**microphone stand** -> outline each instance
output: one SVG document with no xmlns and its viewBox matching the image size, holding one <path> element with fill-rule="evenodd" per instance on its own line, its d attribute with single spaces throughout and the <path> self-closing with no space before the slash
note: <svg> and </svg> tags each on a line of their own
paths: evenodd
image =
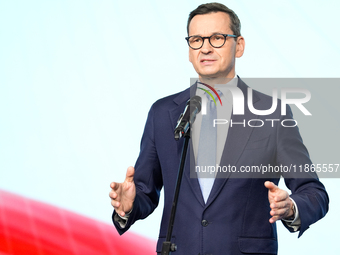
<svg viewBox="0 0 340 255">
<path fill-rule="evenodd" d="M 177 206 L 179 194 L 182 178 L 185 162 L 190 136 L 190 130 L 189 130 L 185 133 L 184 137 L 185 139 L 182 151 L 180 163 L 177 178 L 174 197 L 171 211 L 166 240 L 163 242 L 162 247 L 161 255 L 170 255 L 172 251 L 173 252 L 177 250 L 177 247 L 175 243 L 171 243 L 171 239 L 173 228 Z"/>
</svg>

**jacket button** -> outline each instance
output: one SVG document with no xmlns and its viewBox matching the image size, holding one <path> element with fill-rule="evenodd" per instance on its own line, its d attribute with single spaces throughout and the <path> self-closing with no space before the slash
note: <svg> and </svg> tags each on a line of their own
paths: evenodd
<svg viewBox="0 0 340 255">
<path fill-rule="evenodd" d="M 202 223 L 202 226 L 206 227 L 207 225 L 208 227 L 209 223 L 207 220 L 202 220 L 201 225 Z"/>
</svg>

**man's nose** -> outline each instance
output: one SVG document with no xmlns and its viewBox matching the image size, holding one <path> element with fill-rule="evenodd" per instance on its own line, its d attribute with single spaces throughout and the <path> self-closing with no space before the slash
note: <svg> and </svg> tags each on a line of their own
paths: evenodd
<svg viewBox="0 0 340 255">
<path fill-rule="evenodd" d="M 213 51 L 213 47 L 211 45 L 209 41 L 209 38 L 204 38 L 203 40 L 203 44 L 200 50 L 201 50 L 202 53 L 207 54 Z"/>
</svg>

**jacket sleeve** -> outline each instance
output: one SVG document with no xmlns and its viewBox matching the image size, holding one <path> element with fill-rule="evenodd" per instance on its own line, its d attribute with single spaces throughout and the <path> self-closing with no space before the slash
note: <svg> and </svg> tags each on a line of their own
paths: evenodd
<svg viewBox="0 0 340 255">
<path fill-rule="evenodd" d="M 294 200 L 298 208 L 301 222 L 298 238 L 309 228 L 309 226 L 325 216 L 328 210 L 329 198 L 324 185 L 320 182 L 316 173 L 311 171 L 304 171 L 305 167 L 310 169 L 312 162 L 310 159 L 307 149 L 304 145 L 297 126 L 293 127 L 284 127 L 280 123 L 277 138 L 277 164 L 280 165 L 286 166 L 290 171 L 284 175 L 286 186 L 290 189 L 292 193 L 290 197 Z M 287 114 L 281 118 L 280 122 L 287 118 L 286 125 L 294 126 L 292 121 L 288 121 L 288 119 L 294 119 L 290 108 L 288 105 L 287 110 Z M 284 224 L 289 231 L 293 232 L 294 230 L 286 224 Z"/>
<path fill-rule="evenodd" d="M 135 167 L 135 173 L 134 180 L 136 187 L 136 197 L 134 202 L 132 211 L 128 219 L 124 228 L 121 227 L 119 223 L 114 220 L 115 212 L 113 212 L 112 219 L 115 226 L 119 234 L 121 235 L 127 231 L 135 221 L 146 218 L 150 214 L 152 213 L 157 206 L 159 201 L 160 191 L 163 185 L 162 178 L 161 169 L 155 145 L 154 136 L 155 123 L 154 120 L 154 104 L 149 112 L 144 131 L 141 142 L 140 151 Z"/>
</svg>

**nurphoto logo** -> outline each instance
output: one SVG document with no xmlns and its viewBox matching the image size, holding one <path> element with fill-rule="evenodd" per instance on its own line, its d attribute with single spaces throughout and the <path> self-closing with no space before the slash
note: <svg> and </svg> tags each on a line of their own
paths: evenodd
<svg viewBox="0 0 340 255">
<path fill-rule="evenodd" d="M 312 115 L 303 104 L 309 102 L 311 98 L 311 94 L 309 90 L 302 88 L 280 88 L 281 96 L 281 115 L 286 115 L 286 108 L 287 104 L 295 105 L 304 115 L 308 116 Z M 272 106 L 268 109 L 260 110 L 255 108 L 253 102 L 253 90 L 249 87 L 247 90 L 247 105 L 250 112 L 256 115 L 265 116 L 274 113 L 277 108 L 279 100 L 278 99 L 278 88 L 272 88 Z M 232 109 L 233 115 L 244 115 L 245 101 L 245 97 L 241 89 L 235 86 L 227 86 L 227 87 L 231 94 L 232 98 Z M 245 127 L 247 123 L 251 127 L 262 127 L 266 122 L 271 123 L 271 127 L 275 127 L 274 123 L 280 121 L 279 119 L 267 119 L 263 120 L 259 119 L 244 120 L 243 122 L 233 122 L 233 120 L 221 119 L 214 119 L 213 126 L 220 125 L 224 125 L 230 123 L 231 127 L 234 125 L 241 125 Z M 203 90 L 211 97 L 217 107 L 217 99 L 222 107 L 223 106 L 221 98 L 216 89 L 209 85 L 198 81 L 198 85 L 204 85 L 196 88 Z M 297 126 L 297 121 L 293 119 L 284 119 L 280 124 L 284 127 L 293 127 Z M 208 97 L 203 96 L 201 99 L 201 109 L 202 115 L 207 115 L 207 109 Z M 288 98 L 289 93 L 299 94 L 299 98 Z"/>
<path fill-rule="evenodd" d="M 313 115 L 302 105 L 308 102 L 311 98 L 311 93 L 307 89 L 299 88 L 281 88 L 281 115 L 286 115 L 286 104 L 294 104 L 304 115 L 309 116 Z M 252 93 L 252 89 L 248 87 L 247 94 L 247 104 L 250 111 L 254 114 L 263 116 L 272 114 L 276 110 L 278 101 L 278 89 L 273 87 L 272 96 L 272 105 L 270 109 L 264 110 L 258 110 L 254 108 L 253 104 Z M 233 115 L 244 115 L 244 96 L 240 88 L 231 86 L 228 86 L 233 98 Z M 208 88 L 216 95 L 220 102 L 222 107 L 222 102 L 220 97 L 215 89 L 209 85 L 204 83 L 198 82 Z M 202 115 L 206 115 L 207 103 L 207 98 L 203 96 L 202 101 Z M 302 98 L 287 98 L 287 93 L 300 93 L 305 96 Z M 213 100 L 216 106 L 216 101 L 214 97 L 211 92 L 203 88 L 199 87 L 197 88 L 206 92 Z"/>
</svg>

